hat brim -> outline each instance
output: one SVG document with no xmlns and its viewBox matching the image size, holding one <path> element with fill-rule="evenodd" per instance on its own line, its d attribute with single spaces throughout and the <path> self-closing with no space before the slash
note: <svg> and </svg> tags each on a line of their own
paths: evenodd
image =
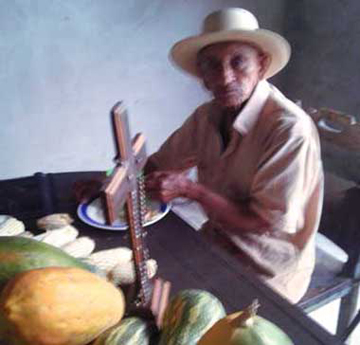
<svg viewBox="0 0 360 345">
<path fill-rule="evenodd" d="M 180 41 L 173 46 L 170 52 L 170 59 L 180 68 L 193 76 L 200 77 L 198 72 L 196 60 L 198 52 L 203 48 L 209 45 L 222 42 L 233 41 L 246 42 L 257 45 L 264 53 L 269 55 L 271 59 L 270 64 L 264 76 L 264 80 L 273 76 L 286 66 L 290 58 L 291 52 L 291 48 L 287 40 L 275 32 L 263 29 L 258 29 L 253 31 L 243 30 L 233 30 L 208 33 L 197 36 L 193 36 Z"/>
</svg>

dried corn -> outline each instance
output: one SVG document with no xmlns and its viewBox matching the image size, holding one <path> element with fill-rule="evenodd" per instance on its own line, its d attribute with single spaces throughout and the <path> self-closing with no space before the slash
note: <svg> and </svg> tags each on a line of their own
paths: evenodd
<svg viewBox="0 0 360 345">
<path fill-rule="evenodd" d="M 33 239 L 40 241 L 42 241 L 49 233 L 49 231 L 46 231 L 42 233 L 34 236 Z"/>
<path fill-rule="evenodd" d="M 136 278 L 135 272 L 134 261 L 129 261 L 131 262 L 121 263 L 117 264 L 107 275 L 108 279 L 115 285 L 126 285 L 131 284 L 135 282 L 135 276 Z M 157 263 L 154 259 L 150 259 L 146 261 L 148 277 L 150 278 L 154 277 L 157 271 Z"/>
<path fill-rule="evenodd" d="M 153 259 L 150 259 L 146 261 L 147 270 L 149 279 L 153 278 L 156 274 L 158 268 L 157 261 Z"/>
<path fill-rule="evenodd" d="M 21 233 L 17 236 L 29 238 L 35 238 L 35 235 L 33 234 L 29 231 L 25 231 Z"/>
<path fill-rule="evenodd" d="M 16 236 L 23 232 L 24 232 L 25 228 L 24 223 L 20 221 L 13 217 L 6 215 L 0 215 L 0 236 Z"/>
<path fill-rule="evenodd" d="M 130 262 L 132 259 L 132 252 L 129 248 L 125 247 L 119 247 L 117 248 L 109 249 L 96 252 L 90 255 L 87 260 L 89 263 L 98 267 L 102 270 L 109 272 L 112 268 L 118 264 Z"/>
<path fill-rule="evenodd" d="M 85 237 L 80 237 L 69 243 L 68 243 L 60 248 L 70 255 L 77 258 L 83 258 L 89 256 L 93 251 L 95 247 L 95 241 L 88 237 L 83 236 Z"/>
<path fill-rule="evenodd" d="M 69 214 L 63 213 L 59 213 L 55 214 L 52 214 L 41 218 L 37 220 L 37 224 L 38 228 L 42 229 L 49 230 L 59 229 L 71 224 L 74 220 L 73 219 Z"/>
<path fill-rule="evenodd" d="M 79 234 L 78 230 L 74 227 L 70 225 L 65 226 L 59 229 L 46 231 L 45 233 L 37 236 L 35 238 L 41 241 L 52 245 L 57 247 L 61 247 L 75 240 Z"/>
</svg>

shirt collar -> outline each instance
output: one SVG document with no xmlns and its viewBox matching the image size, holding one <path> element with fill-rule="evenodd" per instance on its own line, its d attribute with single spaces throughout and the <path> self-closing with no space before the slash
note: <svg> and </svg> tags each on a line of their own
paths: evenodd
<svg viewBox="0 0 360 345">
<path fill-rule="evenodd" d="M 256 123 L 259 117 L 259 115 L 266 102 L 270 92 L 270 86 L 266 80 L 261 80 L 263 81 L 259 81 L 253 93 L 247 103 L 241 111 L 237 116 L 234 122 L 233 126 L 241 135 L 245 135 L 250 132 Z"/>
</svg>

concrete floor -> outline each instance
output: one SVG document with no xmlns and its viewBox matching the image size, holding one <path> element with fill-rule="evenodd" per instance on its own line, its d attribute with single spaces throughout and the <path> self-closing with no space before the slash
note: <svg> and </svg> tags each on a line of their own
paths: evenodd
<svg viewBox="0 0 360 345">
<path fill-rule="evenodd" d="M 340 300 L 337 300 L 309 314 L 310 317 L 322 326 L 331 333 L 334 334 L 336 330 L 337 319 L 340 302 Z M 360 345 L 360 326 L 359 324 L 353 333 L 349 342 L 347 343 L 350 345 Z M 358 309 L 360 309 L 360 303 L 358 303 Z"/>
</svg>

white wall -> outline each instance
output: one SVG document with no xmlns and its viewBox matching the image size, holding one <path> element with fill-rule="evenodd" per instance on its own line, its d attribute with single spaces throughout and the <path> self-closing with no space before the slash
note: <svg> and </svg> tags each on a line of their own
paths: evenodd
<svg viewBox="0 0 360 345">
<path fill-rule="evenodd" d="M 148 151 L 153 152 L 163 141 L 207 96 L 194 80 L 178 72 L 168 61 L 167 53 L 174 42 L 199 31 L 202 18 L 210 12 L 223 7 L 242 6 L 256 13 L 262 26 L 282 32 L 283 0 L 236 1 L 136 0 L 0 0 L 0 179 L 11 178 L 32 174 L 38 171 L 49 172 L 105 169 L 112 165 L 113 150 L 108 112 L 117 100 L 125 100 L 128 105 L 132 133 L 142 131 L 148 139 Z"/>
</svg>

